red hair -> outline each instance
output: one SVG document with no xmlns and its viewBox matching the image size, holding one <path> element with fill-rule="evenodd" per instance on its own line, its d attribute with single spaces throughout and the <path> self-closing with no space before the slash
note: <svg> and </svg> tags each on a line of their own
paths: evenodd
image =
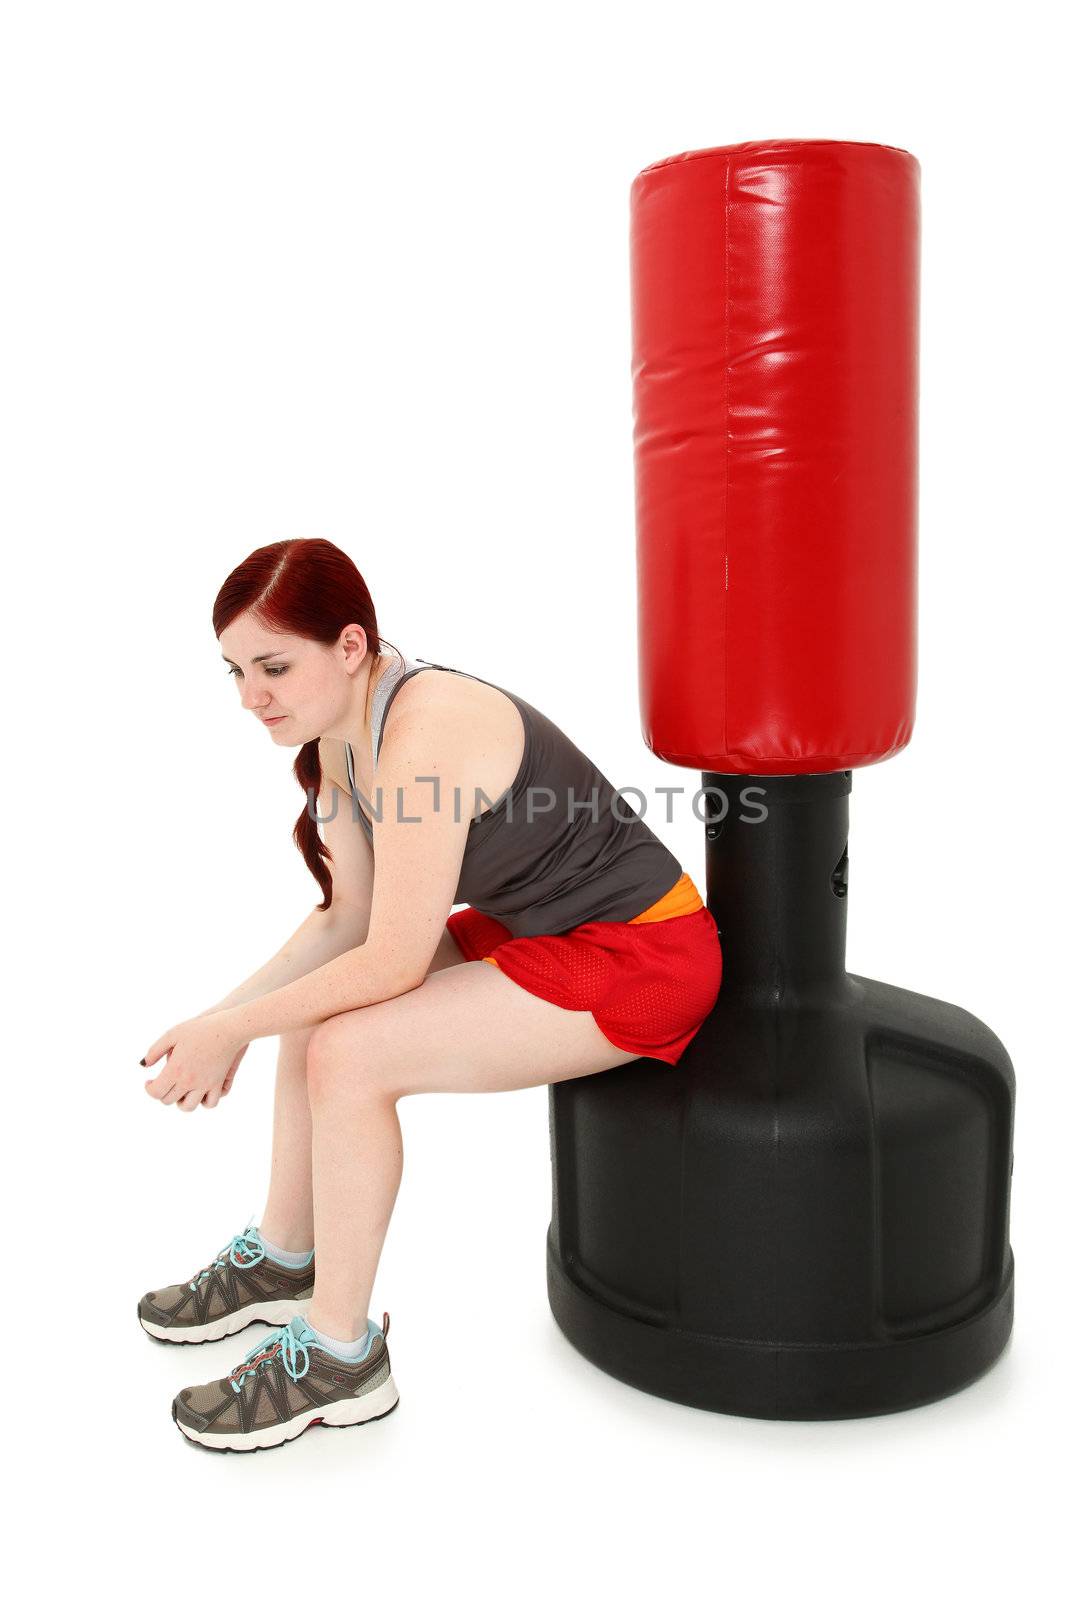
<svg viewBox="0 0 1067 1600">
<path fill-rule="evenodd" d="M 257 549 L 226 578 L 213 607 L 213 625 L 217 637 L 238 617 L 248 610 L 269 630 L 304 637 L 325 644 L 334 644 L 345 627 L 354 623 L 365 629 L 369 654 L 379 656 L 382 641 L 378 632 L 374 605 L 363 577 L 349 557 L 328 540 L 314 538 L 290 538 Z M 294 773 L 310 805 L 303 805 L 292 835 L 325 897 L 318 909 L 327 910 L 332 902 L 332 876 L 327 863 L 332 857 L 310 812 L 317 811 L 322 778 L 318 739 L 303 745 L 294 762 Z"/>
</svg>

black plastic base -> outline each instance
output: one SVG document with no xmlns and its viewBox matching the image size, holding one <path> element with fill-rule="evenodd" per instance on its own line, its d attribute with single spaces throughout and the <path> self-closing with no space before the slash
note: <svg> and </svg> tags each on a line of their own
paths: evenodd
<svg viewBox="0 0 1067 1600">
<path fill-rule="evenodd" d="M 700 1408 L 764 1418 L 808 1420 L 871 1416 L 919 1406 L 957 1391 L 985 1372 L 1006 1344 L 1012 1326 L 1014 1264 L 1008 1236 L 1015 1075 L 1004 1047 L 988 1027 L 961 1007 L 844 972 L 848 773 L 792 779 L 733 780 L 762 788 L 769 816 L 759 825 L 715 824 L 709 899 L 723 939 L 723 986 L 717 1005 L 677 1068 L 651 1059 L 551 1085 L 549 1102 L 553 1168 L 553 1217 L 548 1240 L 548 1288 L 553 1315 L 571 1342 L 598 1367 L 639 1389 Z"/>
<path fill-rule="evenodd" d="M 723 1339 L 649 1325 L 612 1309 L 564 1271 L 548 1241 L 548 1298 L 554 1318 L 574 1347 L 597 1367 L 631 1386 L 679 1403 L 724 1413 L 779 1420 L 832 1420 L 880 1415 L 924 1405 L 959 1391 L 986 1372 L 1005 1348 L 1013 1324 L 1014 1260 L 997 1300 L 957 1326 L 899 1341 L 855 1346 L 778 1345 Z"/>
</svg>

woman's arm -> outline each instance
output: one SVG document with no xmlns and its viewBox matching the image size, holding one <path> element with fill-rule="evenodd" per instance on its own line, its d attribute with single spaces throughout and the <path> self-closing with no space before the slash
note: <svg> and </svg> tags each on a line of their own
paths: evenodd
<svg viewBox="0 0 1067 1600">
<path fill-rule="evenodd" d="M 152 1066 L 166 1055 L 168 1064 L 147 1087 L 156 1098 L 190 1109 L 222 1084 L 235 1053 L 253 1038 L 298 1031 L 362 1006 L 378 1003 L 420 985 L 429 971 L 456 895 L 474 803 L 477 761 L 470 748 L 478 734 L 464 715 L 439 712 L 430 723 L 410 705 L 396 711 L 387 746 L 380 751 L 377 776 L 383 804 L 383 820 L 374 826 L 374 885 L 366 941 L 275 990 L 170 1028 L 147 1051 L 141 1065 Z M 340 835 L 351 842 L 360 826 L 347 811 Z"/>
<path fill-rule="evenodd" d="M 373 851 L 352 809 L 352 799 L 336 773 L 337 757 L 330 741 L 319 741 L 323 775 L 318 811 L 330 820 L 320 823 L 324 842 L 331 855 L 330 867 L 333 885 L 331 905 L 326 911 L 314 909 L 273 957 L 224 998 L 196 1015 L 205 1016 L 257 999 L 303 977 L 367 940 L 374 879 Z"/>
<path fill-rule="evenodd" d="M 218 1015 L 218 1039 L 241 1042 L 316 1025 L 342 1013 L 395 997 L 421 985 L 430 969 L 456 895 L 474 804 L 478 733 L 463 714 L 438 709 L 432 722 L 410 702 L 393 710 L 389 740 L 381 749 L 375 778 L 382 802 L 382 820 L 374 825 L 375 880 L 367 934 L 359 949 L 350 948 L 319 968 L 266 995 L 227 1008 Z"/>
<path fill-rule="evenodd" d="M 194 1015 L 205 1016 L 254 1000 L 304 976 L 366 941 L 370 914 L 332 906 L 326 911 L 314 910 L 299 926 L 274 956 L 222 999 Z"/>
<path fill-rule="evenodd" d="M 327 911 L 314 910 L 273 957 L 227 996 L 195 1016 L 206 1017 L 271 993 L 364 942 L 367 936 L 368 916 L 358 911 L 341 910 L 332 905 Z M 229 1093 L 237 1070 L 248 1048 L 244 1042 L 234 1056 L 221 1089 L 221 1096 Z"/>
<path fill-rule="evenodd" d="M 367 940 L 374 881 L 374 858 L 370 844 L 352 808 L 351 796 L 338 773 L 339 759 L 331 741 L 319 741 L 323 775 L 318 811 L 330 818 L 320 824 L 331 859 L 332 896 L 329 909 L 313 911 L 272 958 L 222 999 L 190 1019 L 189 1025 L 211 1026 L 209 1019 L 287 988 L 320 968 L 331 966 L 339 957 Z M 249 1041 L 236 1041 L 220 1093 L 227 1094 Z M 145 1084 L 150 1094 L 158 1095 L 157 1080 Z M 209 1105 L 217 1104 L 217 1094 L 205 1101 Z"/>
</svg>

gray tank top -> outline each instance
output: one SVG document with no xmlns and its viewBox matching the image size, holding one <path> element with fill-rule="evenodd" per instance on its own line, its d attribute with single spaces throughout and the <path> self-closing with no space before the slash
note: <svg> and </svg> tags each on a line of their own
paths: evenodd
<svg viewBox="0 0 1067 1600">
<path fill-rule="evenodd" d="M 680 863 L 595 766 L 549 718 L 519 696 L 501 689 L 519 710 L 525 729 L 524 752 L 513 784 L 490 809 L 471 819 L 457 890 L 457 903 L 468 904 L 500 921 L 514 937 L 559 933 L 591 920 L 629 921 L 663 896 L 684 873 Z M 402 655 L 383 672 L 372 701 L 371 732 L 372 760 L 376 768 L 386 714 L 399 687 L 409 677 L 426 670 L 447 671 L 488 683 L 475 675 L 429 662 L 415 666 Z M 373 847 L 373 828 L 361 800 L 366 799 L 380 821 L 382 796 L 357 795 L 351 746 L 345 746 L 351 792 L 356 798 L 359 819 Z M 442 793 L 441 805 L 451 805 L 451 797 Z"/>
</svg>

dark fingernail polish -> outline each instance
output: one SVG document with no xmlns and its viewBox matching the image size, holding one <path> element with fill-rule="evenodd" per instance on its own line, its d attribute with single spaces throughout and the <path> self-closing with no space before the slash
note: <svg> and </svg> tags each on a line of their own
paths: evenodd
<svg viewBox="0 0 1067 1600">
<path fill-rule="evenodd" d="M 139 1064 L 145 1067 L 146 1063 L 146 1062 L 144 1058 L 142 1058 Z"/>
</svg>

